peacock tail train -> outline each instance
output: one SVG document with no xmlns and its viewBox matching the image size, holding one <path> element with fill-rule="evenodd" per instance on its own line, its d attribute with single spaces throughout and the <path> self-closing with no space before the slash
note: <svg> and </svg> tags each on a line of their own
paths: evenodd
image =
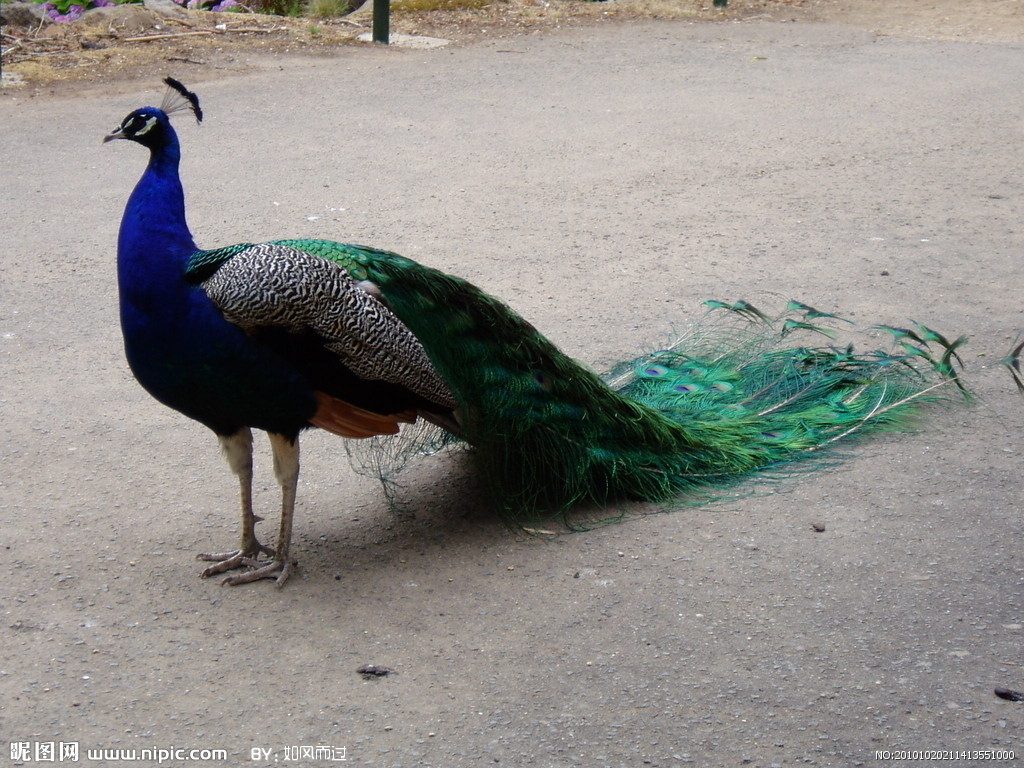
<svg viewBox="0 0 1024 768">
<path fill-rule="evenodd" d="M 835 332 L 822 321 L 848 322 L 794 301 L 780 318 L 771 319 L 747 303 L 705 302 L 728 320 L 716 333 L 692 333 L 661 349 L 620 364 L 603 378 L 571 359 L 503 303 L 463 280 L 386 251 L 319 240 L 283 240 L 272 243 L 320 256 L 339 265 L 381 299 L 416 336 L 458 403 L 459 437 L 472 446 L 477 465 L 495 503 L 510 523 L 523 525 L 545 514 L 564 512 L 580 502 L 606 503 L 620 498 L 659 502 L 689 493 L 708 494 L 757 472 L 821 454 L 823 449 L 856 436 L 909 427 L 927 406 L 949 400 L 954 391 L 967 396 L 955 371 L 964 337 L 951 341 L 922 325 L 907 329 L 878 326 L 892 334 L 896 351 L 856 352 L 853 347 L 824 343 L 794 345 L 797 337 L 833 340 Z M 373 473 L 385 479 L 414 453 L 441 446 L 447 438 L 438 431 L 424 433 L 418 425 L 403 436 L 373 438 L 377 447 L 362 453 Z M 198 280 L 250 244 L 197 253 L 190 262 L 190 279 Z"/>
</svg>

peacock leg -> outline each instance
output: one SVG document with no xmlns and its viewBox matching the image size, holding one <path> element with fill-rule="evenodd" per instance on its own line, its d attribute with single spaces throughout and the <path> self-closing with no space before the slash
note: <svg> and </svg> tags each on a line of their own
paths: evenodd
<svg viewBox="0 0 1024 768">
<path fill-rule="evenodd" d="M 268 432 L 273 453 L 274 471 L 282 490 L 282 503 L 280 528 L 273 561 L 263 564 L 250 561 L 245 564 L 258 566 L 252 570 L 226 578 L 223 583 L 233 586 L 266 578 L 276 578 L 276 586 L 281 588 L 295 568 L 289 558 L 290 543 L 299 472 L 299 444 L 297 436 L 293 437 Z"/>
<path fill-rule="evenodd" d="M 274 550 L 260 543 L 255 535 L 255 524 L 260 518 L 253 513 L 252 500 L 252 481 L 253 477 L 252 454 L 252 433 L 248 428 L 243 428 L 229 436 L 218 436 L 221 447 L 230 467 L 239 479 L 242 513 L 241 524 L 240 545 L 237 550 L 221 553 L 205 553 L 197 555 L 197 559 L 216 563 L 206 568 L 200 575 L 205 578 L 236 568 L 254 565 L 261 554 L 274 556 Z"/>
</svg>

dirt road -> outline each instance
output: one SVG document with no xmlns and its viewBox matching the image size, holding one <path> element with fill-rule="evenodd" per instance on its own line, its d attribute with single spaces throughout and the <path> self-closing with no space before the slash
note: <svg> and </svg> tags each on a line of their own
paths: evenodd
<svg viewBox="0 0 1024 768">
<path fill-rule="evenodd" d="M 878 25 L 755 20 L 729 24 L 612 23 L 431 50 L 344 48 L 333 59 L 268 61 L 254 73 L 203 81 L 204 126 L 180 125 L 190 222 L 202 245 L 305 235 L 376 244 L 466 277 L 507 300 L 572 355 L 600 366 L 633 353 L 699 313 L 702 300 L 744 298 L 775 309 L 792 297 L 868 324 L 920 321 L 950 334 L 969 333 L 968 377 L 983 403 L 944 416 L 920 432 L 854 447 L 840 466 L 773 487 L 752 484 L 719 503 L 546 540 L 508 533 L 488 517 L 466 461 L 439 456 L 412 467 L 398 496 L 406 514 L 391 514 L 375 482 L 350 473 L 339 441 L 318 434 L 306 438 L 295 545 L 302 572 L 279 592 L 269 582 L 230 590 L 200 579 L 193 554 L 235 542 L 236 488 L 210 433 L 153 402 L 132 380 L 121 357 L 113 258 L 120 209 L 146 161 L 138 146 L 98 144 L 130 109 L 159 100 L 157 82 L 127 87 L 93 84 L 74 97 L 1 100 L 4 212 L 0 306 L 2 443 L 0 737 L 32 749 L 54 742 L 94 749 L 225 749 L 214 765 L 283 765 L 297 746 L 337 748 L 290 764 L 382 767 L 887 765 L 876 750 L 1013 750 L 1021 761 L 1023 705 L 994 697 L 995 686 L 1024 689 L 1024 572 L 1021 497 L 1023 403 L 998 363 L 1023 325 L 1024 42 L 880 32 Z M 275 525 L 277 495 L 264 446 L 260 446 L 257 505 Z M 203 765 L 181 753 L 139 765 Z M 355 670 L 368 662 L 393 671 L 369 680 Z M 1004 765 L 1012 760 L 963 759 L 954 765 Z"/>
</svg>

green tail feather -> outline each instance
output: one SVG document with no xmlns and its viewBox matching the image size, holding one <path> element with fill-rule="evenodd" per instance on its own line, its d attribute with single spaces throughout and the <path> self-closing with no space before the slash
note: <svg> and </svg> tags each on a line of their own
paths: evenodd
<svg viewBox="0 0 1024 768">
<path fill-rule="evenodd" d="M 604 379 L 562 354 L 543 335 L 503 304 L 466 282 L 384 251 L 323 241 L 291 240 L 280 243 L 326 257 L 344 266 L 357 279 L 375 282 L 394 313 L 413 331 L 458 399 L 464 439 L 473 446 L 477 462 L 497 504 L 513 522 L 525 522 L 542 512 L 562 511 L 579 502 L 631 498 L 655 501 L 730 484 L 757 471 L 813 455 L 840 440 L 871 432 L 907 428 L 926 406 L 945 399 L 951 384 L 962 389 L 955 367 L 962 338 L 952 342 L 925 327 L 894 334 L 902 352 L 856 353 L 852 347 L 792 346 L 795 334 L 832 337 L 836 331 L 818 324 L 834 316 L 792 301 L 783 317 L 772 319 L 746 302 L 707 302 L 727 319 L 724 335 L 693 334 L 663 349 L 620 365 Z"/>
<path fill-rule="evenodd" d="M 1014 346 L 1007 355 L 1001 362 L 1009 371 L 1019 392 L 1024 396 L 1024 371 L 1022 371 L 1021 360 L 1022 352 L 1024 352 L 1024 331 L 1021 331 L 1014 343 Z"/>
</svg>

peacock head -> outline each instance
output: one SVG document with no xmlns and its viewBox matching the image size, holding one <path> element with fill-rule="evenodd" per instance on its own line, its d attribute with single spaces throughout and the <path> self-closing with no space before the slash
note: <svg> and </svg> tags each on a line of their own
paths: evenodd
<svg viewBox="0 0 1024 768">
<path fill-rule="evenodd" d="M 124 139 L 134 141 L 150 149 L 154 149 L 165 144 L 169 134 L 173 133 L 169 119 L 171 115 L 183 111 L 192 111 L 198 123 L 202 121 L 202 113 L 197 95 L 187 90 L 178 80 L 168 77 L 163 81 L 168 85 L 168 89 L 160 108 L 146 107 L 134 110 L 123 119 L 120 125 L 103 139 L 104 143 L 117 139 Z"/>
</svg>

